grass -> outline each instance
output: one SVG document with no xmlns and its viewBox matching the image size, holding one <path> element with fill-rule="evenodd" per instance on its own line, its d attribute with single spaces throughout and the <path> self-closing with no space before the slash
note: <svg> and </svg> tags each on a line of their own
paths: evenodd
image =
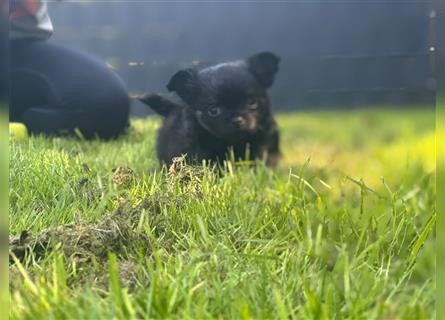
<svg viewBox="0 0 445 320">
<path fill-rule="evenodd" d="M 159 169 L 154 149 L 154 138 L 160 119 L 135 120 L 128 135 L 109 142 L 37 137 L 10 141 L 10 248 L 17 256 L 10 264 L 10 318 L 15 319 L 155 318 L 304 319 L 432 319 L 435 315 L 435 194 L 434 111 L 420 108 L 412 110 L 373 109 L 343 112 L 314 112 L 283 114 L 277 116 L 281 131 L 283 159 L 278 169 L 270 170 L 261 165 L 254 169 L 240 164 L 230 164 L 224 175 L 216 175 L 209 170 L 185 167 L 170 175 Z"/>
</svg>

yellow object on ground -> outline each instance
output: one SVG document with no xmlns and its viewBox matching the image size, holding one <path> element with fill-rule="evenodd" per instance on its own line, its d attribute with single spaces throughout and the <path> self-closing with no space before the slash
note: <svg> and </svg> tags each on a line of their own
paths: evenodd
<svg viewBox="0 0 445 320">
<path fill-rule="evenodd" d="M 28 138 L 28 132 L 27 128 L 23 123 L 13 122 L 11 123 L 9 123 L 9 131 L 10 137 L 13 137 L 19 139 L 24 139 Z"/>
</svg>

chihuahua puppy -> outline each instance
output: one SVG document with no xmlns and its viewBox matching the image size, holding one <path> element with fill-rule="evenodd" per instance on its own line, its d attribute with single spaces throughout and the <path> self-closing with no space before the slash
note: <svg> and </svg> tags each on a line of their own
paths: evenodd
<svg viewBox="0 0 445 320">
<path fill-rule="evenodd" d="M 268 165 L 275 166 L 280 155 L 279 146 L 279 135 L 276 123 L 271 113 L 267 89 L 271 87 L 278 69 L 280 59 L 275 54 L 268 52 L 261 52 L 243 60 L 222 63 L 201 68 L 192 68 L 181 70 L 174 74 L 167 85 L 167 89 L 171 92 L 175 92 L 182 100 L 184 104 L 177 104 L 157 94 L 150 94 L 140 97 L 139 100 L 151 107 L 157 113 L 165 117 L 163 124 L 159 131 L 157 141 L 157 151 L 160 161 L 168 165 L 172 163 L 173 159 L 187 153 L 187 162 L 199 163 L 203 160 L 209 160 L 215 162 L 222 162 L 233 154 L 236 160 L 248 160 L 265 159 Z"/>
</svg>

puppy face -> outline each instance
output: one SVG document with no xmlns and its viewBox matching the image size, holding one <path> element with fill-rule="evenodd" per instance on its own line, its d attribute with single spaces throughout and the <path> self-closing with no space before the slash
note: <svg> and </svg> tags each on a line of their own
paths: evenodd
<svg viewBox="0 0 445 320">
<path fill-rule="evenodd" d="M 269 106 L 269 101 L 266 90 L 271 86 L 278 68 L 279 58 L 271 53 L 260 53 L 245 60 L 223 63 L 208 67 L 200 70 L 188 69 L 180 71 L 173 76 L 167 87 L 171 91 L 175 91 L 192 110 L 201 126 L 215 136 L 227 142 L 232 143 L 242 140 L 260 129 L 265 117 L 270 117 Z"/>
<path fill-rule="evenodd" d="M 236 140 L 250 134 L 254 134 L 258 130 L 263 114 L 268 112 L 268 100 L 265 90 L 248 71 L 245 67 L 240 67 L 241 63 L 235 64 L 223 64 L 202 70 L 198 74 L 201 83 L 200 90 L 200 94 L 193 105 L 199 123 L 207 130 L 223 140 L 232 141 Z"/>
</svg>

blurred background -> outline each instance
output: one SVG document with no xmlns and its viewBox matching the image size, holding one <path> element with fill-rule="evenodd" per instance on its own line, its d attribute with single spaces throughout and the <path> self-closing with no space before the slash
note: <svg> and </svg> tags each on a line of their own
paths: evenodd
<svg viewBox="0 0 445 320">
<path fill-rule="evenodd" d="M 337 107 L 348 108 L 375 105 L 393 105 L 404 108 L 414 105 L 433 106 L 435 97 L 434 52 L 434 20 L 436 15 L 430 1 L 358 1 L 238 2 L 231 1 L 207 3 L 195 1 L 182 2 L 122 1 L 113 2 L 97 1 L 65 2 L 49 2 L 49 9 L 55 30 L 52 41 L 79 48 L 96 55 L 104 61 L 124 79 L 131 94 L 166 91 L 165 85 L 176 70 L 201 62 L 213 62 L 242 58 L 263 50 L 272 51 L 282 57 L 281 69 L 271 93 L 274 109 L 280 111 Z M 151 111 L 134 101 L 132 109 L 132 116 L 144 116 Z"/>
</svg>

